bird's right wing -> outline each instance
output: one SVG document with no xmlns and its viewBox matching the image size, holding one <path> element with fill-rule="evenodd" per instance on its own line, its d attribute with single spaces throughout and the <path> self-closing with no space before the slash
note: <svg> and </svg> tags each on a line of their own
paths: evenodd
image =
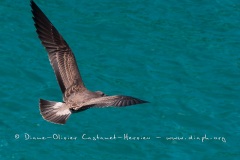
<svg viewBox="0 0 240 160">
<path fill-rule="evenodd" d="M 149 102 L 140 99 L 128 96 L 117 95 L 115 96 L 106 96 L 92 99 L 84 104 L 84 106 L 80 108 L 83 109 L 84 109 L 84 107 L 88 108 L 93 107 L 107 107 L 111 106 L 118 107 L 123 107 L 133 105 L 144 103 L 148 103 Z"/>
</svg>

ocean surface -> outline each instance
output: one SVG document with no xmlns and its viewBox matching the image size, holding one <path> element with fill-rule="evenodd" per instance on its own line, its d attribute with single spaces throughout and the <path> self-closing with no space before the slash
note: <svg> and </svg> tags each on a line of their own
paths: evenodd
<svg viewBox="0 0 240 160">
<path fill-rule="evenodd" d="M 34 0 L 37 4 L 49 18 L 62 35 L 74 52 L 82 77 L 87 88 L 93 91 L 100 90 L 109 95 L 120 94 L 133 96 L 150 102 L 150 103 L 121 108 L 94 108 L 71 116 L 65 125 L 58 125 L 47 122 L 40 115 L 38 104 L 40 98 L 53 101 L 62 101 L 62 95 L 47 56 L 47 52 L 41 44 L 35 31 L 29 0 L 0 0 L 0 7 L 0 136 L 0 159 L 32 160 L 65 159 L 123 159 L 136 160 L 157 159 L 206 159 L 220 159 L 229 160 L 240 159 L 240 21 L 240 0 L 167 0 L 116 0 Z"/>
</svg>

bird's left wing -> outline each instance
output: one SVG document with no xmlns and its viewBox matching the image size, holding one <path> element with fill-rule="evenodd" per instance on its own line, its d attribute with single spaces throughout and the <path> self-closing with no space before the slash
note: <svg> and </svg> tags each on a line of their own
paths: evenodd
<svg viewBox="0 0 240 160">
<path fill-rule="evenodd" d="M 57 30 L 46 16 L 41 10 L 34 2 L 35 1 L 31 0 L 31 4 L 33 16 L 33 19 L 35 23 L 36 30 L 41 41 L 44 46 L 48 52 L 49 59 L 54 71 L 61 89 L 62 93 L 76 82 L 78 82 L 79 87 L 85 88 L 81 78 L 75 58 L 70 48 L 66 42 Z"/>
</svg>

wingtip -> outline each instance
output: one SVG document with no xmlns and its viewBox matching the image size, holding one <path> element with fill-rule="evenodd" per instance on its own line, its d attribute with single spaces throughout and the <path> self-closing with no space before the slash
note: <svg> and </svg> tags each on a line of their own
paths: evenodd
<svg viewBox="0 0 240 160">
<path fill-rule="evenodd" d="M 32 0 L 30 0 L 30 6 L 33 7 L 31 6 L 36 5 L 34 1 Z"/>
<path fill-rule="evenodd" d="M 148 101 L 142 100 L 143 102 L 141 103 L 151 103 Z"/>
<path fill-rule="evenodd" d="M 31 4 L 36 3 L 32 0 L 30 0 L 30 2 Z"/>
<path fill-rule="evenodd" d="M 30 0 L 31 11 L 33 14 L 32 18 L 34 19 L 35 16 L 34 15 L 35 10 L 38 8 L 37 4 L 32 0 Z"/>
</svg>

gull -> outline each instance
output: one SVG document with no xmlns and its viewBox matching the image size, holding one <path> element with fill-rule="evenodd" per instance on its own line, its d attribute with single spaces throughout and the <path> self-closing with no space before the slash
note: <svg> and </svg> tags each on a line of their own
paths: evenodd
<svg viewBox="0 0 240 160">
<path fill-rule="evenodd" d="M 51 101 L 40 99 L 39 102 L 40 113 L 45 120 L 56 124 L 65 124 L 71 114 L 83 111 L 90 108 L 95 107 L 121 107 L 139 104 L 148 102 L 143 100 L 129 96 L 119 95 L 108 96 L 101 91 L 97 91 L 93 92 L 87 89 L 84 84 L 81 77 L 76 61 L 75 57 L 72 51 L 67 43 L 58 31 L 50 21 L 47 17 L 36 4 L 33 0 L 30 1 L 31 4 L 33 19 L 35 23 L 36 31 L 41 42 L 47 51 L 49 60 L 54 72 L 63 95 L 63 102 L 59 102 Z"/>
</svg>

